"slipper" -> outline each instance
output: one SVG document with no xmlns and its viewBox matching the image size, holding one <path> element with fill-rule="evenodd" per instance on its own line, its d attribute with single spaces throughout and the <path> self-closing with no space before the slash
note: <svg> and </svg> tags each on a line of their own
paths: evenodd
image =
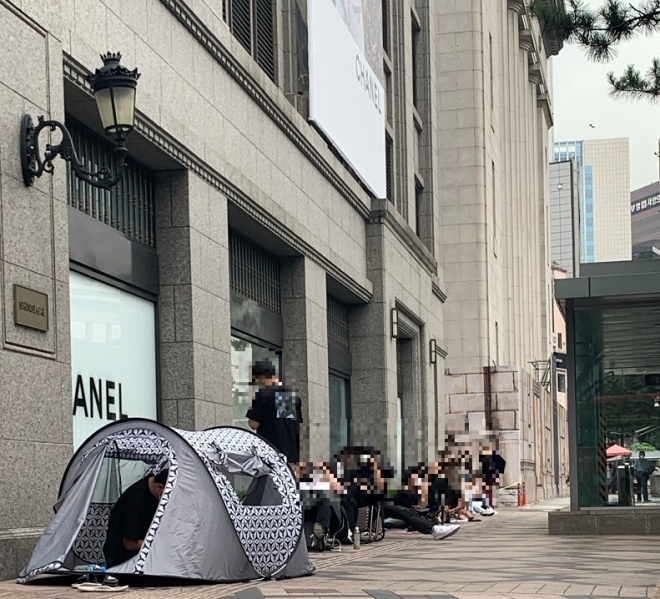
<svg viewBox="0 0 660 599">
<path fill-rule="evenodd" d="M 101 583 L 93 582 L 85 581 L 87 582 L 79 582 L 72 584 L 72 588 L 79 590 L 83 587 L 96 588 L 102 586 Z"/>
<path fill-rule="evenodd" d="M 122 592 L 128 590 L 128 585 L 120 586 L 110 586 L 102 584 L 93 587 L 81 585 L 78 588 L 79 591 L 86 592 Z"/>
<path fill-rule="evenodd" d="M 474 518 L 470 518 L 466 521 L 471 522 L 479 522 L 483 521 L 479 518 L 473 517 Z"/>
</svg>

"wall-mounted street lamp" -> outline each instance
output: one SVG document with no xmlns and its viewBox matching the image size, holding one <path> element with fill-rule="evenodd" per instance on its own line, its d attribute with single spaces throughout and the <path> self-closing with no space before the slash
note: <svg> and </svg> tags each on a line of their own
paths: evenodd
<svg viewBox="0 0 660 599">
<path fill-rule="evenodd" d="M 437 360 L 437 343 L 435 339 L 431 339 L 430 342 L 430 363 L 432 364 L 436 364 Z"/>
<path fill-rule="evenodd" d="M 131 71 L 120 64 L 121 53 L 109 53 L 101 56 L 104 65 L 93 74 L 89 76 L 102 124 L 107 135 L 114 137 L 117 168 L 114 176 L 110 168 L 104 167 L 95 172 L 87 170 L 76 154 L 72 138 L 64 124 L 54 120 L 46 120 L 41 115 L 35 128 L 30 115 L 23 115 L 21 125 L 21 159 L 23 179 L 26 186 L 32 186 L 35 179 L 42 176 L 44 172 L 53 173 L 54 169 L 53 161 L 58 155 L 71 164 L 77 177 L 95 187 L 110 189 L 121 180 L 127 149 L 125 145 L 127 135 L 134 127 L 135 102 L 137 82 L 140 75 L 136 69 Z M 42 159 L 39 147 L 39 135 L 46 127 L 52 131 L 59 130 L 63 137 L 58 145 L 47 144 Z"/>
</svg>

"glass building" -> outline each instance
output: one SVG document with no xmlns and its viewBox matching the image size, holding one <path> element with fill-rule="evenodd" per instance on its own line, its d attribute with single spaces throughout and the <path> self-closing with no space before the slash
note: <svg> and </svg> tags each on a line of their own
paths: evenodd
<svg viewBox="0 0 660 599">
<path fill-rule="evenodd" d="M 567 161 L 572 159 L 577 162 L 579 177 L 580 219 L 580 263 L 587 263 L 594 262 L 594 225 L 593 202 L 593 166 L 584 164 L 583 141 L 571 141 L 569 142 L 555 142 L 554 149 L 554 160 L 558 162 Z"/>
</svg>

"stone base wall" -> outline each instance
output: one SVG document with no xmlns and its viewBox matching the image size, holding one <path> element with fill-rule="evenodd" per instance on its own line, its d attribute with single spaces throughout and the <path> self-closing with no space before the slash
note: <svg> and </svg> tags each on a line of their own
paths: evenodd
<svg viewBox="0 0 660 599">
<path fill-rule="evenodd" d="M 557 492 L 554 471 L 554 446 L 551 397 L 548 391 L 535 384 L 532 374 L 516 365 L 510 366 L 497 366 L 490 374 L 490 404 L 492 412 L 492 431 L 496 434 L 499 451 L 506 461 L 506 468 L 497 500 L 500 505 L 518 506 L 518 493 L 516 489 L 505 489 L 524 480 L 527 504 L 569 494 L 563 471 L 566 466 L 562 461 L 564 440 L 560 437 L 560 486 Z M 450 368 L 445 371 L 445 384 L 447 399 L 446 433 L 463 433 L 467 430 L 473 433 L 486 432 L 487 385 L 483 367 L 470 367 L 463 369 Z"/>
<path fill-rule="evenodd" d="M 575 512 L 565 511 L 550 512 L 548 517 L 549 535 L 567 536 L 620 535 L 660 535 L 660 510 L 654 509 L 647 510 L 636 508 L 630 509 L 616 508 L 616 512 L 602 510 L 583 510 Z"/>
</svg>

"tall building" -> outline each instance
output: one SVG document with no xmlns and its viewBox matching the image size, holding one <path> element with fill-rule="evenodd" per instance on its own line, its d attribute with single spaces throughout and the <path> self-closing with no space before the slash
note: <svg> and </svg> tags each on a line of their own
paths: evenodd
<svg viewBox="0 0 660 599">
<path fill-rule="evenodd" d="M 438 31 L 436 59 L 439 161 L 439 185 L 441 259 L 448 291 L 444 315 L 447 350 L 446 392 L 448 397 L 447 430 L 462 432 L 466 428 L 488 430 L 496 436 L 507 464 L 504 482 L 512 485 L 524 479 L 530 501 L 557 494 L 554 470 L 559 467 L 554 455 L 552 428 L 553 408 L 550 375 L 553 303 L 549 225 L 548 132 L 553 123 L 548 58 L 558 52 L 562 44 L 541 32 L 537 23 L 527 12 L 525 2 L 499 0 L 473 3 L 434 2 Z"/>
<path fill-rule="evenodd" d="M 578 162 L 573 158 L 560 162 L 552 162 L 549 167 L 551 260 L 561 267 L 569 278 L 579 276 L 580 252 L 580 194 L 579 190 L 580 182 L 580 176 Z"/>
<path fill-rule="evenodd" d="M 438 163 L 447 159 L 437 141 L 436 85 L 455 95 L 451 81 L 435 79 L 435 31 L 448 26 L 433 2 L 406 0 L 354 3 L 345 11 L 334 0 L 152 0 L 60 2 L 61 11 L 45 11 L 39 3 L 0 1 L 0 39 L 11 41 L 12 61 L 0 60 L 0 171 L 2 298 L 3 329 L 0 355 L 0 579 L 16 576 L 50 517 L 64 468 L 83 439 L 108 422 L 125 417 L 149 417 L 182 429 L 195 430 L 220 425 L 244 426 L 252 392 L 250 362 L 270 357 L 283 380 L 300 391 L 303 402 L 302 458 L 324 460 L 346 443 L 375 446 L 398 468 L 432 458 L 444 440 L 444 305 L 447 295 L 438 258 L 448 250 L 441 221 L 446 205 L 438 204 Z M 139 70 L 134 131 L 128 136 L 126 165 L 118 185 L 102 191 L 79 177 L 83 169 L 117 171 L 115 138 L 105 134 L 88 79 L 107 50 L 122 52 L 122 65 Z M 53 170 L 26 186 L 21 153 L 21 120 L 25 113 L 65 122 L 81 164 L 73 168 L 56 156 Z M 536 127 L 537 97 L 529 95 L 528 136 L 540 135 L 546 125 Z M 538 278 L 538 264 L 514 279 L 522 302 L 528 274 Z M 527 319 L 517 328 L 522 335 L 542 336 Z M 541 189 L 541 175 L 525 180 L 525 191 Z M 479 224 L 455 228 L 471 240 Z M 131 116 L 133 104 L 103 117 Z M 524 209 L 529 224 L 540 209 L 536 205 Z M 49 131 L 42 131 L 39 146 L 43 154 Z"/>
<path fill-rule="evenodd" d="M 631 192 L 630 199 L 632 248 L 633 256 L 638 257 L 652 257 L 656 259 L 660 258 L 660 181 L 645 186 Z"/>
<path fill-rule="evenodd" d="M 555 161 L 576 159 L 580 174 L 580 216 L 581 262 L 585 263 L 630 260 L 631 256 L 630 228 L 628 224 L 630 173 L 629 142 L 627 138 L 556 142 L 554 147 Z"/>
</svg>

